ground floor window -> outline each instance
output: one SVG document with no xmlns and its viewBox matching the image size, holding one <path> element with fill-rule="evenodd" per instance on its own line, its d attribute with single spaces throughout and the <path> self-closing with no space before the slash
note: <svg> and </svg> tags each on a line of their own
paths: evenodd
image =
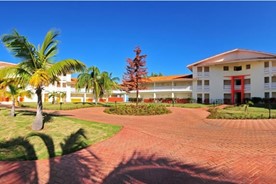
<svg viewBox="0 0 276 184">
<path fill-rule="evenodd" d="M 270 98 L 270 96 L 269 92 L 265 92 L 264 95 L 265 98 Z"/>
<path fill-rule="evenodd" d="M 224 96 L 224 104 L 231 104 L 231 94 L 229 93 L 225 93 Z"/>
<path fill-rule="evenodd" d="M 209 104 L 210 102 L 209 97 L 210 99 L 210 95 L 207 93 L 205 93 L 204 96 L 204 102 L 205 104 Z"/>
<path fill-rule="evenodd" d="M 197 94 L 197 103 L 202 103 L 202 94 Z"/>
</svg>

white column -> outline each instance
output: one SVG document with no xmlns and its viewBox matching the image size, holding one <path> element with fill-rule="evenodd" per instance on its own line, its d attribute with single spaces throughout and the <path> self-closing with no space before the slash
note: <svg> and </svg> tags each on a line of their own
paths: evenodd
<svg viewBox="0 0 276 184">
<path fill-rule="evenodd" d="M 127 95 L 125 93 L 123 96 L 124 102 L 128 101 L 127 100 Z"/>
<path fill-rule="evenodd" d="M 174 98 L 174 93 L 171 93 L 171 98 Z"/>
<path fill-rule="evenodd" d="M 86 102 L 86 93 L 84 93 L 83 102 Z"/>
<path fill-rule="evenodd" d="M 66 84 L 66 102 L 71 102 L 71 88 L 70 84 Z"/>
<path fill-rule="evenodd" d="M 153 97 L 155 100 L 156 97 L 156 93 L 153 93 Z"/>
</svg>

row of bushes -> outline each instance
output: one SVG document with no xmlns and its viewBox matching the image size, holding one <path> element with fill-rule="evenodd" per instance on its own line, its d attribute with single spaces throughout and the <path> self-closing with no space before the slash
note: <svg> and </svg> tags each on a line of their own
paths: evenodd
<svg viewBox="0 0 276 184">
<path fill-rule="evenodd" d="M 127 115 L 157 115 L 170 113 L 170 109 L 169 111 L 164 105 L 144 104 L 141 104 L 137 106 L 133 105 L 119 105 L 115 106 L 105 109 L 104 113 L 105 112 L 110 114 Z"/>
</svg>

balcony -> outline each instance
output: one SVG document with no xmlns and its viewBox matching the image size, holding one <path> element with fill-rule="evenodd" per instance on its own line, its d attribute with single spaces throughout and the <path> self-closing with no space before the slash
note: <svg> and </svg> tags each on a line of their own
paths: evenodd
<svg viewBox="0 0 276 184">
<path fill-rule="evenodd" d="M 211 72 L 205 72 L 203 73 L 204 77 L 209 77 L 209 73 Z"/>
<path fill-rule="evenodd" d="M 224 88 L 224 92 L 230 92 L 231 90 L 231 85 L 224 85 L 223 90 Z M 251 84 L 245 84 L 244 90 L 246 91 L 250 91 L 251 89 Z M 235 85 L 235 90 L 241 90 L 241 85 Z"/>
<path fill-rule="evenodd" d="M 197 86 L 197 91 L 199 91 L 197 92 L 202 91 L 203 87 L 202 89 L 202 86 Z"/>
<path fill-rule="evenodd" d="M 209 84 L 208 86 L 204 86 L 204 90 L 205 92 L 209 92 L 210 88 Z"/>
<path fill-rule="evenodd" d="M 266 83 L 264 84 L 264 88 L 265 90 L 269 90 L 272 89 L 272 90 L 276 89 L 276 82 L 271 82 L 273 83 Z"/>
<path fill-rule="evenodd" d="M 173 91 L 192 91 L 192 87 L 187 85 L 185 86 L 163 86 L 147 87 L 146 89 L 142 90 L 139 91 L 143 92 L 157 92 L 168 91 L 172 92 Z"/>
<path fill-rule="evenodd" d="M 209 77 L 210 72 L 198 72 L 197 75 L 199 78 L 204 77 Z"/>
<path fill-rule="evenodd" d="M 276 74 L 276 67 L 269 67 L 271 68 L 267 67 L 265 68 L 264 69 L 264 73 L 267 74 L 271 73 L 272 74 Z"/>
</svg>

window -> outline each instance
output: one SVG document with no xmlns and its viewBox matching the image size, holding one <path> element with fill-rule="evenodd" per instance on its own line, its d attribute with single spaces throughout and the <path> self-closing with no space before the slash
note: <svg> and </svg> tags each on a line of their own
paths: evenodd
<svg viewBox="0 0 276 184">
<path fill-rule="evenodd" d="M 204 67 L 204 72 L 209 72 L 209 67 Z"/>
<path fill-rule="evenodd" d="M 198 67 L 197 70 L 197 72 L 202 72 L 202 67 Z"/>
<path fill-rule="evenodd" d="M 229 71 L 229 66 L 223 66 L 223 71 Z"/>
<path fill-rule="evenodd" d="M 64 89 L 66 87 L 66 83 L 63 83 L 62 86 Z"/>
<path fill-rule="evenodd" d="M 265 98 L 270 98 L 269 92 L 265 92 L 264 95 Z"/>
<path fill-rule="evenodd" d="M 235 80 L 235 85 L 241 85 L 241 81 L 242 80 L 239 79 Z"/>
<path fill-rule="evenodd" d="M 205 80 L 204 83 L 205 86 L 209 86 L 209 80 Z"/>
<path fill-rule="evenodd" d="M 202 85 L 202 81 L 200 80 L 198 80 L 197 83 L 198 86 L 201 86 Z"/>
<path fill-rule="evenodd" d="M 234 71 L 241 71 L 242 70 L 242 66 L 234 66 Z"/>
<path fill-rule="evenodd" d="M 265 68 L 268 68 L 269 66 L 269 62 L 265 62 L 264 65 Z"/>
<path fill-rule="evenodd" d="M 249 79 L 245 79 L 244 82 L 244 84 L 250 84 L 251 82 L 251 80 Z"/>
<path fill-rule="evenodd" d="M 264 79 L 264 83 L 269 83 L 269 77 L 265 77 Z"/>
<path fill-rule="evenodd" d="M 248 63 L 246 66 L 246 69 L 250 69 L 251 67 L 250 63 L 249 65 Z"/>
<path fill-rule="evenodd" d="M 224 85 L 231 85 L 231 81 L 229 80 L 224 80 Z"/>
<path fill-rule="evenodd" d="M 244 93 L 244 98 L 249 99 L 251 98 L 251 93 Z"/>
</svg>

